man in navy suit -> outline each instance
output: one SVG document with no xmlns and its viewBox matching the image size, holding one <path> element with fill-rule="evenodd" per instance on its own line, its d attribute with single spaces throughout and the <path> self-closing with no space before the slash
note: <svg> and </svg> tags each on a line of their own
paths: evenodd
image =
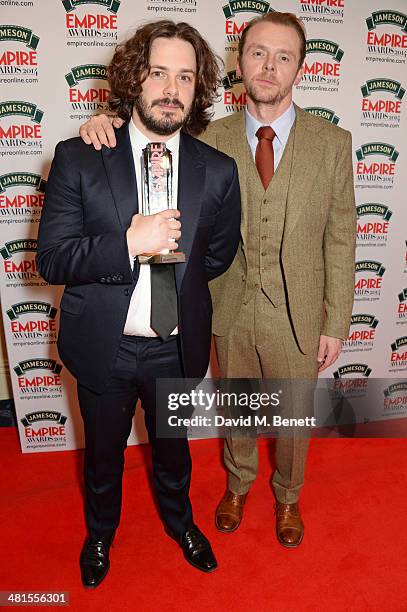
<svg viewBox="0 0 407 612">
<path fill-rule="evenodd" d="M 78 396 L 85 429 L 85 509 L 88 533 L 80 558 L 83 585 L 96 588 L 109 571 L 109 549 L 120 519 L 124 453 L 137 400 L 141 399 L 152 451 L 154 482 L 160 510 L 167 533 L 178 541 L 188 562 L 202 571 L 213 571 L 218 566 L 208 541 L 194 523 L 189 493 L 191 462 L 187 438 L 161 438 L 156 431 L 156 416 L 168 407 L 156 403 L 156 380 L 160 378 L 204 377 L 209 361 L 212 306 L 207 282 L 223 273 L 234 259 L 240 236 L 240 199 L 236 165 L 232 159 L 193 138 L 207 126 L 220 77 L 217 59 L 197 31 L 188 24 L 162 20 L 142 25 L 128 41 L 118 46 L 109 69 L 110 107 L 127 122 L 116 132 L 117 148 L 97 151 L 75 138 L 58 144 L 49 177 L 39 233 L 37 261 L 40 272 L 49 283 L 66 285 L 61 304 L 61 320 L 58 346 L 62 360 L 78 381 Z M 142 151 L 149 142 L 165 142 L 174 159 L 173 208 L 150 216 L 140 215 Z M 179 247 L 186 254 L 186 263 L 139 266 L 138 255 Z"/>
</svg>

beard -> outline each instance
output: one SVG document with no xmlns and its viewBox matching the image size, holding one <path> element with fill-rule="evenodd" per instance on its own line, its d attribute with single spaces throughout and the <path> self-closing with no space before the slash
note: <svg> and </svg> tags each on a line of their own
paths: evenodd
<svg viewBox="0 0 407 612">
<path fill-rule="evenodd" d="M 167 104 L 177 106 L 183 112 L 185 108 L 181 101 L 175 98 L 165 98 L 153 100 L 149 105 L 141 94 L 135 99 L 134 106 L 142 123 L 149 131 L 161 136 L 169 136 L 181 128 L 187 121 L 190 114 L 191 106 L 184 112 L 180 118 L 175 118 L 173 112 L 163 112 L 161 117 L 154 116 L 153 111 L 154 106 L 162 104 Z"/>
<path fill-rule="evenodd" d="M 285 88 L 280 89 L 277 93 L 272 94 L 264 89 L 259 85 L 257 85 L 251 82 L 247 82 L 243 79 L 244 86 L 248 95 L 255 104 L 266 104 L 272 106 L 280 104 L 283 99 L 286 98 L 292 89 L 294 82 L 289 86 Z"/>
</svg>

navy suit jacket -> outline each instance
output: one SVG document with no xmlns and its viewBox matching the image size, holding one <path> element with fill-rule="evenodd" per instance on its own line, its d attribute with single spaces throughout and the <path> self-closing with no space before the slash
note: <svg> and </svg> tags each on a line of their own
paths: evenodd
<svg viewBox="0 0 407 612">
<path fill-rule="evenodd" d="M 103 392 L 107 385 L 115 362 L 131 298 L 139 273 L 138 262 L 131 270 L 126 239 L 126 231 L 138 209 L 137 185 L 127 122 L 116 132 L 117 148 L 98 151 L 76 138 L 61 142 L 57 146 L 48 181 L 38 237 L 37 265 L 40 273 L 48 283 L 66 285 L 60 306 L 61 314 L 58 347 L 61 359 L 80 383 L 97 392 Z M 187 255 L 185 264 L 175 264 L 179 315 L 179 328 L 184 375 L 188 377 L 204 377 L 209 361 L 212 308 L 207 282 L 225 272 L 233 260 L 240 240 L 240 192 L 236 164 L 231 158 L 182 132 L 180 141 L 178 179 L 178 204 L 182 226 L 179 247 Z"/>
</svg>

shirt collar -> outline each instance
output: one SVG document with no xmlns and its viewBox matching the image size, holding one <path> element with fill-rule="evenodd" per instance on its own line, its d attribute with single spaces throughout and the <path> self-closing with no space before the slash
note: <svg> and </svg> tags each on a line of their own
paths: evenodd
<svg viewBox="0 0 407 612">
<path fill-rule="evenodd" d="M 145 136 L 136 126 L 131 118 L 129 122 L 129 133 L 130 141 L 132 146 L 135 150 L 140 152 L 151 142 L 161 142 L 159 135 L 154 141 Z M 179 145 L 180 141 L 180 131 L 178 133 L 166 141 L 166 145 L 173 155 L 178 154 Z"/>
<path fill-rule="evenodd" d="M 276 137 L 282 146 L 285 146 L 288 140 L 291 128 L 295 120 L 296 113 L 295 112 L 294 104 L 292 102 L 286 111 L 274 121 L 268 125 L 274 130 Z M 246 106 L 245 112 L 246 124 L 246 131 L 247 139 L 249 143 L 255 142 L 257 146 L 257 140 L 256 133 L 258 129 L 264 125 L 251 115 Z"/>
</svg>

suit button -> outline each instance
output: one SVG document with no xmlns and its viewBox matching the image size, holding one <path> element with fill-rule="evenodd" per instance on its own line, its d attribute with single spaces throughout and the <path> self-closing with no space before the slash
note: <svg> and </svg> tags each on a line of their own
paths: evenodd
<svg viewBox="0 0 407 612">
<path fill-rule="evenodd" d="M 125 289 L 124 292 L 125 296 L 128 296 L 130 293 L 129 289 Z"/>
<path fill-rule="evenodd" d="M 268 218 L 267 217 L 263 217 L 262 220 L 262 222 L 267 223 L 268 222 Z"/>
<path fill-rule="evenodd" d="M 241 278 L 244 283 L 246 280 L 245 276 L 243 274 Z"/>
<path fill-rule="evenodd" d="M 262 236 L 261 238 L 262 240 L 266 240 L 267 238 L 267 236 Z"/>
<path fill-rule="evenodd" d="M 260 288 L 260 284 L 259 283 L 255 283 L 255 288 L 258 289 Z"/>
<path fill-rule="evenodd" d="M 266 200 L 265 198 L 263 201 L 263 204 L 267 204 L 268 202 L 267 198 Z"/>
<path fill-rule="evenodd" d="M 262 252 L 261 255 L 263 257 L 265 257 L 267 254 L 268 253 Z"/>
</svg>

